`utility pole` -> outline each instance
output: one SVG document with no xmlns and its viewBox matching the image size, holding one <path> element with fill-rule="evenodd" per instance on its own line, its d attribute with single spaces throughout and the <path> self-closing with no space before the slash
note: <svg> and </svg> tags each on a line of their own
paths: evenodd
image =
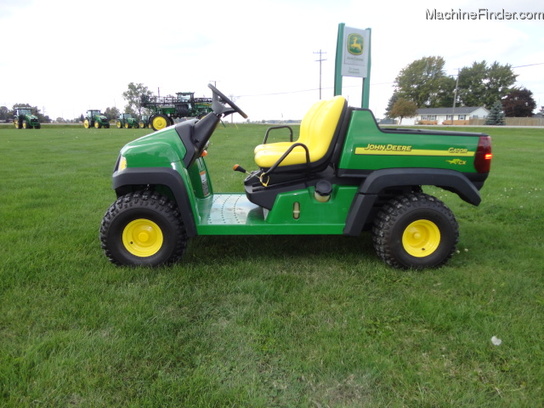
<svg viewBox="0 0 544 408">
<path fill-rule="evenodd" d="M 456 77 L 456 83 L 454 91 L 454 96 L 452 114 L 452 127 L 454 124 L 454 117 L 456 104 L 458 88 L 459 78 L 459 73 L 460 71 L 458 67 L 457 79 Z"/>
<path fill-rule="evenodd" d="M 324 52 L 320 49 L 318 52 L 314 52 L 314 54 L 319 54 L 319 59 L 314 61 L 319 62 L 319 98 L 321 101 L 322 97 L 322 62 L 327 60 L 322 58 L 322 55 L 327 53 L 325 52 Z"/>
</svg>

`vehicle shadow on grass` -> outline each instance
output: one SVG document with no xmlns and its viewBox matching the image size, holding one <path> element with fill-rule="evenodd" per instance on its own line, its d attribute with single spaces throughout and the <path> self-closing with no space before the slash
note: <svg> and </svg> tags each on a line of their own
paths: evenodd
<svg viewBox="0 0 544 408">
<path fill-rule="evenodd" d="M 195 266 L 199 264 L 223 263 L 227 259 L 242 261 L 253 260 L 257 262 L 266 262 L 272 259 L 290 259 L 294 261 L 313 258 L 337 260 L 357 258 L 375 260 L 377 259 L 370 234 L 363 234 L 358 237 L 307 235 L 301 236 L 283 236 L 279 235 L 269 236 L 200 236 L 190 240 L 183 262 Z"/>
</svg>

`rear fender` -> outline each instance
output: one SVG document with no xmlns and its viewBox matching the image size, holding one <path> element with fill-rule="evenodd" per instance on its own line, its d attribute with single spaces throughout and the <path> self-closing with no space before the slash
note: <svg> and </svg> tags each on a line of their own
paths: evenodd
<svg viewBox="0 0 544 408">
<path fill-rule="evenodd" d="M 176 170 L 170 168 L 156 167 L 148 168 L 129 168 L 125 169 L 121 172 L 115 172 L 113 175 L 113 187 L 118 196 L 125 194 L 142 185 L 164 186 L 170 190 L 177 205 L 188 236 L 192 237 L 197 235 L 196 227 L 193 215 L 193 211 L 187 190 L 182 178 Z"/>
<path fill-rule="evenodd" d="M 458 194 L 460 198 L 469 203 L 478 206 L 481 201 L 481 198 L 478 190 L 470 180 L 463 174 L 452 170 L 432 169 L 420 168 L 422 169 L 390 169 L 378 170 L 371 173 L 361 185 L 353 201 L 349 211 L 344 230 L 344 235 L 358 236 L 361 232 L 382 191 L 398 187 L 420 186 L 427 185 L 436 186 Z"/>
</svg>

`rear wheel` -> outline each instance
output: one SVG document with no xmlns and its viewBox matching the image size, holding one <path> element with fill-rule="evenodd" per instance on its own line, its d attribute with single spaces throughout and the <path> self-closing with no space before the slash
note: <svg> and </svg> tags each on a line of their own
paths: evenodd
<svg viewBox="0 0 544 408">
<path fill-rule="evenodd" d="M 176 206 L 166 197 L 156 193 L 143 191 L 131 193 L 120 197 L 109 209 L 103 218 L 100 230 L 100 238 L 106 255 L 114 264 L 133 266 L 154 266 L 172 263 L 180 259 L 184 252 L 187 242 L 186 233 Z"/>
<path fill-rule="evenodd" d="M 95 121 L 94 126 L 96 129 L 102 128 L 101 127 L 101 123 L 97 121 Z"/>
<path fill-rule="evenodd" d="M 458 238 L 458 224 L 452 212 L 438 199 L 429 195 L 421 193 L 414 193 L 401 196 L 389 201 L 377 215 L 373 228 L 373 242 L 378 256 L 388 264 L 397 268 L 410 268 L 419 269 L 442 266 L 454 253 Z"/>
<path fill-rule="evenodd" d="M 88 119 L 85 119 L 83 123 L 84 127 L 84 128 L 89 129 L 91 127 L 90 122 Z"/>
<path fill-rule="evenodd" d="M 122 129 L 122 122 L 120 121 L 116 121 L 116 127 L 120 129 L 121 127 Z"/>
</svg>

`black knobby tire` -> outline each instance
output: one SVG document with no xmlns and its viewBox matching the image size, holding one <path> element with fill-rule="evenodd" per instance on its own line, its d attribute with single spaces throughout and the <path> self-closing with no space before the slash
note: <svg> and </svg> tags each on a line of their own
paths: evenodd
<svg viewBox="0 0 544 408">
<path fill-rule="evenodd" d="M 139 266 L 155 266 L 174 263 L 181 258 L 187 245 L 187 235 L 178 210 L 175 204 L 169 198 L 154 192 L 141 191 L 127 194 L 120 197 L 113 203 L 104 215 L 100 229 L 100 238 L 104 252 L 111 262 L 118 265 Z M 132 237 L 137 241 L 141 238 L 142 242 L 133 242 Z"/>
<path fill-rule="evenodd" d="M 379 257 L 390 266 L 403 269 L 420 269 L 438 267 L 446 263 L 453 254 L 457 243 L 459 234 L 457 221 L 449 208 L 440 200 L 432 196 L 422 193 L 413 193 L 397 197 L 388 202 L 379 212 L 376 218 L 372 229 L 374 246 Z"/>
</svg>

